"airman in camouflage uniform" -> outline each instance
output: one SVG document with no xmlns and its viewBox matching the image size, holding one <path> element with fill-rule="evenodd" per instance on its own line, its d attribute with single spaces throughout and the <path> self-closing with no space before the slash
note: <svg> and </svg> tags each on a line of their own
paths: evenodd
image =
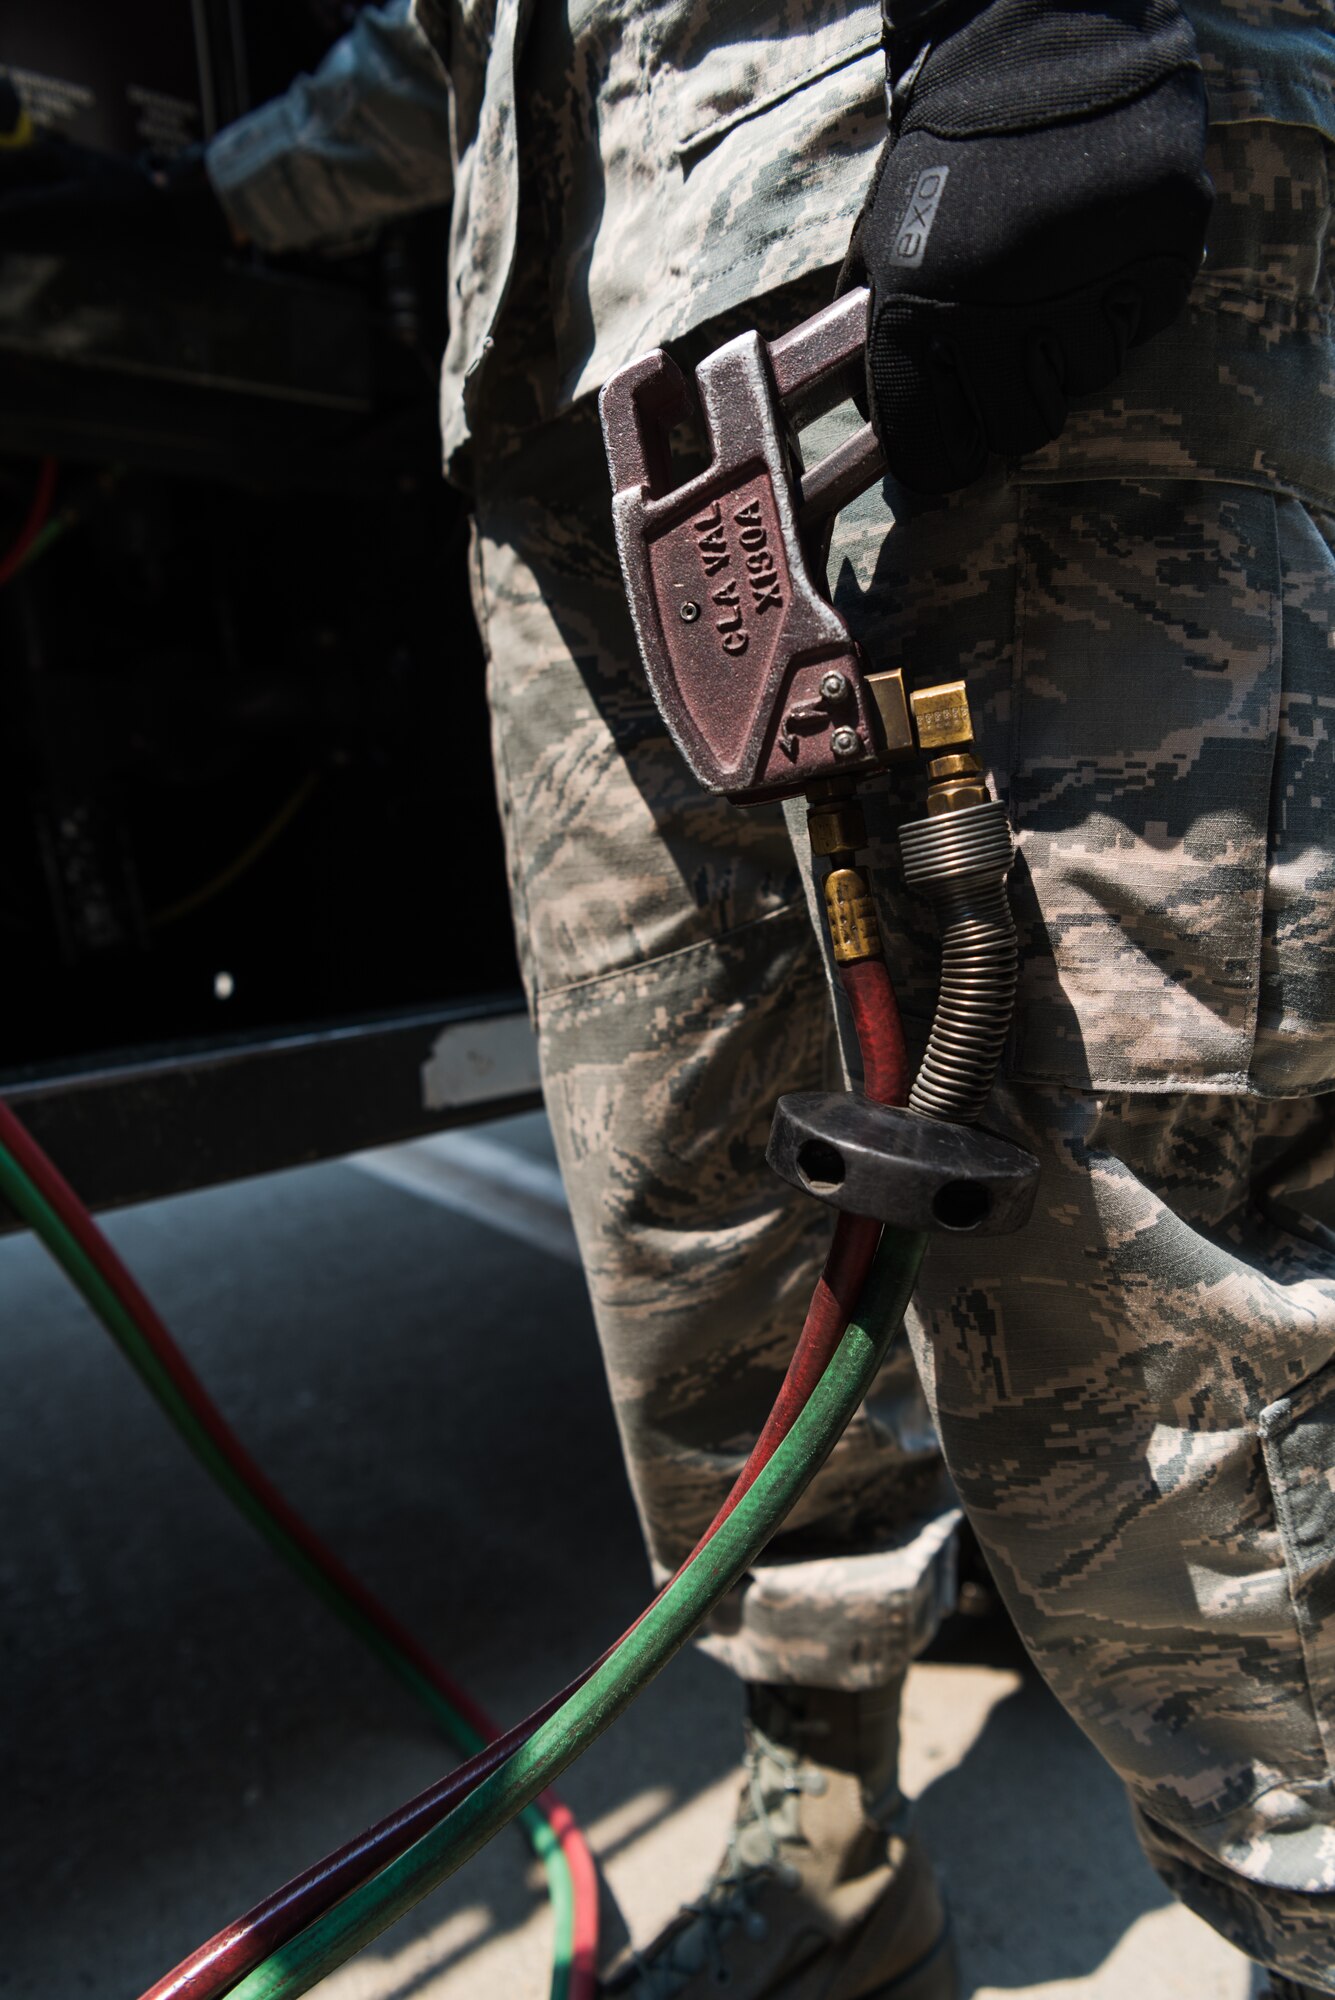
<svg viewBox="0 0 1335 2000">
<path fill-rule="evenodd" d="M 956 1244 L 930 1258 L 909 1332 L 867 1406 L 761 1566 L 716 1618 L 707 1643 L 751 1681 L 851 1688 L 892 1685 L 949 1600 L 954 1512 L 929 1419 L 1018 1626 L 1051 1685 L 1127 1783 L 1148 1853 L 1180 1896 L 1249 1953 L 1320 1992 L 1335 1993 L 1335 1334 L 1335 997 L 1332 719 L 1335 715 L 1335 294 L 1330 245 L 1335 59 L 1331 0 L 1205 0 L 1191 10 L 1211 91 L 1216 218 L 1189 310 L 1047 449 L 946 501 L 872 493 L 840 519 L 831 564 L 839 604 L 874 657 L 902 650 L 923 682 L 966 673 L 990 773 L 1015 822 L 1023 976 L 1012 1051 L 988 1121 L 1034 1149 L 1044 1166 L 1036 1219 L 1019 1238 Z M 773 1183 L 762 1157 L 774 1097 L 826 1079 L 837 1057 L 803 874 L 775 810 L 738 814 L 695 791 L 647 698 L 619 588 L 591 393 L 615 364 L 666 338 L 686 363 L 744 324 L 774 332 L 825 301 L 884 129 L 877 19 L 870 6 L 591 0 L 577 9 L 418 0 L 451 77 L 450 119 L 406 10 L 366 16 L 304 100 L 248 121 L 215 144 L 209 166 L 238 226 L 278 248 L 324 235 L 372 155 L 377 214 L 453 194 L 450 333 L 442 405 L 448 464 L 476 496 L 475 599 L 488 651 L 498 780 L 521 948 L 551 1110 L 636 1495 L 657 1568 L 676 1563 L 726 1490 L 782 1372 L 826 1238 L 821 1214 Z M 884 784 L 868 801 L 883 921 L 910 1030 L 924 1030 L 936 979 L 930 918 L 898 885 L 893 828 L 922 809 Z"/>
</svg>

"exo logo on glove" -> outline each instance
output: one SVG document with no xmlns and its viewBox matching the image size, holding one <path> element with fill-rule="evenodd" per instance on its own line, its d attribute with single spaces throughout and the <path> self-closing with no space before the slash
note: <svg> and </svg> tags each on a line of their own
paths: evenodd
<svg viewBox="0 0 1335 2000">
<path fill-rule="evenodd" d="M 840 275 L 844 292 L 868 285 L 867 398 L 893 480 L 919 494 L 955 492 L 983 475 L 990 455 L 1013 460 L 1043 448 L 1063 430 L 1071 403 L 1098 395 L 1117 378 L 1129 350 L 1171 324 L 1182 310 L 1201 261 L 1213 193 L 1205 161 L 1207 93 L 1192 26 L 1177 0 L 933 0 L 887 0 L 891 15 L 907 16 L 887 37 L 893 129 L 881 154 Z"/>
<path fill-rule="evenodd" d="M 929 235 L 938 210 L 949 169 L 943 166 L 923 170 L 915 182 L 895 237 L 888 261 L 897 266 L 917 269 L 922 263 Z"/>
</svg>

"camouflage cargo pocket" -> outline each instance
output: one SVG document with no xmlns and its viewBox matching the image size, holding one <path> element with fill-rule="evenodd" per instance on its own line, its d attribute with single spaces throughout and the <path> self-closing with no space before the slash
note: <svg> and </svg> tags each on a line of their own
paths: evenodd
<svg viewBox="0 0 1335 2000">
<path fill-rule="evenodd" d="M 713 1 L 707 9 L 664 8 L 656 91 L 671 95 L 674 126 L 673 155 L 686 171 L 740 128 L 777 112 L 780 123 L 793 112 L 804 113 L 793 101 L 818 86 L 831 85 L 825 117 L 845 116 L 851 108 L 883 104 L 884 80 L 879 9 L 868 0 L 834 9 L 824 20 L 810 20 L 797 35 L 780 7 L 757 10 L 751 0 Z M 762 139 L 743 134 L 743 145 L 777 152 L 783 140 L 767 125 Z"/>
<path fill-rule="evenodd" d="M 1026 489 L 1019 516 L 1010 799 L 1020 853 L 1014 892 L 1025 957 L 1014 1065 L 1025 1076 L 1100 1089 L 1245 1091 L 1288 1096 L 1335 1082 L 1335 861 L 1331 823 L 1335 557 L 1321 522 L 1298 502 L 1242 485 L 1123 482 Z"/>
<path fill-rule="evenodd" d="M 1141 1560 L 1166 1583 L 1170 1548 L 1176 1551 L 1182 1620 L 1175 1625 L 1170 1592 L 1143 1592 L 1123 1601 L 1124 1645 L 1116 1665 L 1101 1673 L 1096 1646 L 1058 1660 L 1062 1699 L 1128 1784 L 1133 1803 L 1149 1822 L 1152 1845 L 1183 1835 L 1194 1867 L 1207 1860 L 1246 1880 L 1300 1895 L 1329 1894 L 1335 1886 L 1331 1833 L 1335 1818 L 1335 1363 L 1328 1363 L 1244 1426 L 1175 1432 L 1170 1425 L 1153 1436 L 1153 1514 L 1160 1540 L 1157 1552 L 1142 1545 Z M 1105 1602 L 1089 1629 L 1116 1630 Z"/>
</svg>

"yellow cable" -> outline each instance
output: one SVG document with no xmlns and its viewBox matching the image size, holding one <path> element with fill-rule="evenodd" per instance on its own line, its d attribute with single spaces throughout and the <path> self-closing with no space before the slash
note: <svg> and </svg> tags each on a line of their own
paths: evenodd
<svg viewBox="0 0 1335 2000">
<path fill-rule="evenodd" d="M 313 773 L 307 776 L 254 839 L 221 870 L 205 883 L 172 903 L 149 915 L 148 922 L 151 928 L 161 928 L 189 915 L 221 894 L 254 865 L 279 837 L 305 804 L 318 784 L 318 775 Z"/>
</svg>

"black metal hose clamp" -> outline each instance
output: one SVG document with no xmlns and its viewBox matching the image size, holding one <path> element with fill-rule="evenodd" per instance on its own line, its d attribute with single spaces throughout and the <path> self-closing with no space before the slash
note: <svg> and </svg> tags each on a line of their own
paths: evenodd
<svg viewBox="0 0 1335 2000">
<path fill-rule="evenodd" d="M 838 1209 L 906 1229 L 940 1231 L 956 1235 L 999 1235 L 1021 1228 L 1033 1209 L 1039 1170 L 1037 1160 L 1023 1149 L 978 1129 L 923 1117 L 907 1109 L 881 1105 L 847 1092 L 789 1093 L 778 1100 L 766 1158 L 782 1179 Z"/>
</svg>

